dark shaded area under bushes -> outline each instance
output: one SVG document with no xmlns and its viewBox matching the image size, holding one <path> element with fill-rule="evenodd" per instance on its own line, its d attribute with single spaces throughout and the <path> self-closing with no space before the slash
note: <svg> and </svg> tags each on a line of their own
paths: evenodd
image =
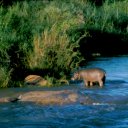
<svg viewBox="0 0 128 128">
<path fill-rule="evenodd" d="M 0 0 L 0 5 L 5 6 L 5 7 L 8 6 L 12 6 L 14 3 L 19 2 L 28 1 L 26 2 L 32 1 L 36 1 L 34 2 L 39 1 L 41 1 L 45 3 L 45 2 L 49 2 L 53 0 Z"/>
<path fill-rule="evenodd" d="M 106 56 L 112 56 L 128 54 L 128 36 L 124 34 L 120 34 L 112 33 L 102 32 L 99 30 L 89 30 L 90 36 L 91 37 L 83 38 L 80 42 L 80 50 L 83 56 L 88 60 L 92 58 L 95 53 L 95 55 Z"/>
<path fill-rule="evenodd" d="M 23 1 L 19 0 L 0 0 L 0 5 L 6 6 L 10 6 L 14 4 L 13 3 L 25 1 L 39 1 L 39 0 L 22 0 Z M 87 0 L 98 7 L 102 6 L 103 4 L 106 0 Z M 110 4 L 111 3 L 115 1 L 124 1 L 122 0 L 109 0 Z M 53 0 L 40 0 L 41 1 L 46 2 L 55 1 Z"/>
</svg>

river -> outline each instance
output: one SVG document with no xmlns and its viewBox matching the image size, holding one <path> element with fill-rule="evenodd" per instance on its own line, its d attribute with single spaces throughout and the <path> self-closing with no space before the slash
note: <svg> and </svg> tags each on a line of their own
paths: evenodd
<svg viewBox="0 0 128 128">
<path fill-rule="evenodd" d="M 31 103 L 23 103 L 19 102 L 15 103 L 0 103 L 0 127 L 3 128 L 128 128 L 128 56 L 119 56 L 117 57 L 99 57 L 92 61 L 87 64 L 87 67 L 99 67 L 105 69 L 107 74 L 105 86 L 102 88 L 96 86 L 88 88 L 83 86 L 83 82 L 77 82 L 71 83 L 71 86 L 60 87 L 52 88 L 48 88 L 52 90 L 64 89 L 78 89 L 81 94 L 88 96 L 88 101 L 84 104 L 76 103 L 78 104 L 58 105 L 42 105 Z M 7 95 L 5 94 L 11 95 L 16 92 L 21 91 L 27 91 L 31 88 L 23 88 L 19 89 L 17 88 L 13 89 L 6 89 L 0 90 L 0 97 Z M 35 88 L 30 89 L 34 90 Z"/>
</svg>

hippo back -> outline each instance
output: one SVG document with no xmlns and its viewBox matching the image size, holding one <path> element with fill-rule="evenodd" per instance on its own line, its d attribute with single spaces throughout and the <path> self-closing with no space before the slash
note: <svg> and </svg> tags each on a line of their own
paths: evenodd
<svg viewBox="0 0 128 128">
<path fill-rule="evenodd" d="M 90 68 L 88 69 L 80 70 L 79 73 L 81 79 L 84 79 L 90 81 L 96 81 L 100 79 L 104 80 L 103 79 L 105 78 L 105 74 L 106 74 L 105 70 L 104 70 L 100 68 Z"/>
</svg>

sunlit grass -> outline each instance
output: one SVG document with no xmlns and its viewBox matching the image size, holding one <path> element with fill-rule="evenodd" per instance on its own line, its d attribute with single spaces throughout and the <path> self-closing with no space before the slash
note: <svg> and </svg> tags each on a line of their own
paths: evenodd
<svg viewBox="0 0 128 128">
<path fill-rule="evenodd" d="M 0 88 L 7 88 L 9 85 L 11 73 L 11 71 L 7 72 L 9 71 L 5 68 L 4 67 L 0 67 Z"/>
<path fill-rule="evenodd" d="M 69 72 L 70 71 L 77 66 L 80 60 L 80 54 L 77 50 L 77 52 L 73 51 L 74 48 L 78 47 L 78 43 L 70 43 L 69 39 L 66 33 L 65 32 L 61 33 L 57 30 L 56 25 L 53 25 L 51 29 L 49 31 L 48 29 L 44 30 L 44 31 L 41 36 L 35 36 L 33 43 L 34 48 L 32 52 L 32 53 L 29 54 L 28 59 L 29 67 L 32 69 L 36 68 L 45 69 L 51 69 L 51 71 L 56 73 L 57 71 L 58 76 L 63 77 L 61 76 L 65 75 L 65 72 Z"/>
</svg>

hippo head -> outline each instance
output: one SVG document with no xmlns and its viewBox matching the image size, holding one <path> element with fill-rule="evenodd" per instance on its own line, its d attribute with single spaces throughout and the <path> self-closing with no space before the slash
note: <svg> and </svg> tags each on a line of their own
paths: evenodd
<svg viewBox="0 0 128 128">
<path fill-rule="evenodd" d="M 78 72 L 74 73 L 74 74 L 71 79 L 71 80 L 75 81 L 73 80 L 79 80 L 80 78 L 80 76 Z"/>
</svg>

